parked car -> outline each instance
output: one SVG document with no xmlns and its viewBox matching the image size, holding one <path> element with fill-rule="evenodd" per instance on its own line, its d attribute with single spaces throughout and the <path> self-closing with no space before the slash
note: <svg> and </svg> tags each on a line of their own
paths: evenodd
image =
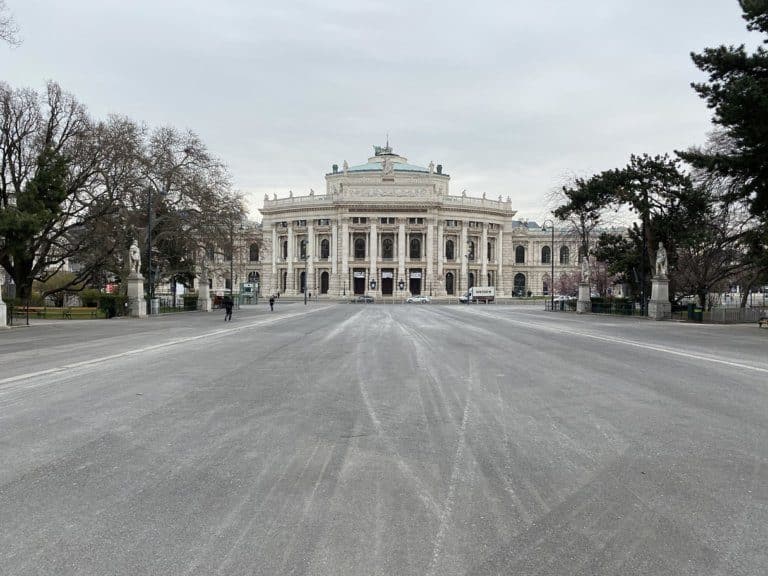
<svg viewBox="0 0 768 576">
<path fill-rule="evenodd" d="M 372 303 L 374 302 L 374 298 L 372 296 L 368 295 L 360 295 L 355 298 L 349 301 L 352 303 Z"/>
<path fill-rule="evenodd" d="M 427 296 L 422 295 L 418 295 L 416 296 L 412 296 L 408 298 L 407 298 L 406 302 L 409 303 L 430 303 L 431 299 Z"/>
<path fill-rule="evenodd" d="M 573 296 L 558 295 L 554 297 L 554 301 L 557 302 L 566 302 L 575 300 L 578 299 L 574 296 Z"/>
</svg>

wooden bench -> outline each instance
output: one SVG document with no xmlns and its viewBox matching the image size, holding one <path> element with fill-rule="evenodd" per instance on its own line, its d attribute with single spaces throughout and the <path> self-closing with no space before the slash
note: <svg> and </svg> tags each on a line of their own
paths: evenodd
<svg viewBox="0 0 768 576">
<path fill-rule="evenodd" d="M 23 306 L 21 307 L 15 307 L 13 312 L 15 317 L 25 317 L 28 315 L 33 315 L 39 318 L 45 318 L 47 307 L 35 307 L 31 306 L 29 307 Z"/>
<path fill-rule="evenodd" d="M 98 318 L 98 308 L 75 308 L 67 307 L 62 310 L 62 317 L 65 319 L 72 319 L 74 315 L 74 317 L 85 318 L 89 318 L 93 319 Z"/>
</svg>

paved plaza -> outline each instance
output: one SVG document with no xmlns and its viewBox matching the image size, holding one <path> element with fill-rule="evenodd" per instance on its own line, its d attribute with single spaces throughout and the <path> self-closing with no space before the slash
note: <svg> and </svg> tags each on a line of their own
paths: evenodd
<svg viewBox="0 0 768 576">
<path fill-rule="evenodd" d="M 531 306 L 366 305 L 282 303 L 271 314 L 266 305 L 236 311 L 232 323 L 223 323 L 223 312 L 170 315 L 139 320 L 43 321 L 0 333 L 0 574 L 17 575 L 436 575 L 762 575 L 768 571 L 768 332 L 753 325 L 716 326 L 543 312 Z"/>
</svg>

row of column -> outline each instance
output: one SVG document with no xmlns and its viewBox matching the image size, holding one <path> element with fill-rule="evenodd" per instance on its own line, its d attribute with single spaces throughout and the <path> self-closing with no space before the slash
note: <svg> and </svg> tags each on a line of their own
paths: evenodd
<svg viewBox="0 0 768 576">
<path fill-rule="evenodd" d="M 441 221 L 438 225 L 437 235 L 440 240 L 437 246 L 437 260 L 434 253 L 434 224 L 428 222 L 426 236 L 425 282 L 433 282 L 435 271 L 433 267 L 436 261 L 438 278 L 443 278 L 445 265 L 444 258 L 444 227 Z M 314 226 L 310 223 L 307 227 L 308 238 L 306 260 L 307 282 L 308 290 L 314 290 L 315 242 Z M 350 266 L 350 242 L 349 222 L 343 221 L 341 225 L 341 265 L 340 276 L 344 278 L 348 277 Z M 378 228 L 375 222 L 370 224 L 368 244 L 369 276 L 375 276 L 378 269 Z M 397 266 L 398 276 L 404 279 L 406 266 L 406 239 L 405 222 L 400 222 L 398 229 Z M 339 273 L 338 266 L 338 225 L 334 224 L 331 228 L 330 264 L 332 278 L 336 278 Z M 278 244 L 278 229 L 272 228 L 272 254 L 271 263 L 273 283 L 272 289 L 277 291 L 278 259 L 281 248 Z M 486 248 L 488 240 L 487 228 L 483 227 L 481 235 L 481 244 L 478 250 L 480 257 L 481 275 L 481 285 L 487 284 L 488 262 L 486 256 Z M 468 235 L 467 228 L 462 226 L 460 234 L 459 255 L 460 279 L 468 278 L 468 262 L 464 255 L 464 251 L 467 245 Z M 292 278 L 294 274 L 295 247 L 293 227 L 287 227 L 287 275 Z M 502 276 L 502 231 L 498 232 L 497 242 L 498 282 Z"/>
</svg>

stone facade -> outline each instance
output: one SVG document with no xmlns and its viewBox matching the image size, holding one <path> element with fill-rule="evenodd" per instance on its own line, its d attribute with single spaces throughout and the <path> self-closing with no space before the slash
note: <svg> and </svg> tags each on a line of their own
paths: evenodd
<svg viewBox="0 0 768 576">
<path fill-rule="evenodd" d="M 326 175 L 326 193 L 265 198 L 261 224 L 238 242 L 237 277 L 260 282 L 260 294 L 300 295 L 305 289 L 321 298 L 366 294 L 379 297 L 425 294 L 437 297 L 459 296 L 471 286 L 495 286 L 498 297 L 548 293 L 551 288 L 549 258 L 555 258 L 555 276 L 578 271 L 577 259 L 578 243 L 572 235 L 556 233 L 554 251 L 549 230 L 516 219 L 510 199 L 492 199 L 450 194 L 450 177 L 431 162 L 428 167 L 412 165 L 388 147 L 378 147 L 366 164 L 350 167 L 345 163 Z M 254 246 L 258 256 L 253 260 Z"/>
</svg>

